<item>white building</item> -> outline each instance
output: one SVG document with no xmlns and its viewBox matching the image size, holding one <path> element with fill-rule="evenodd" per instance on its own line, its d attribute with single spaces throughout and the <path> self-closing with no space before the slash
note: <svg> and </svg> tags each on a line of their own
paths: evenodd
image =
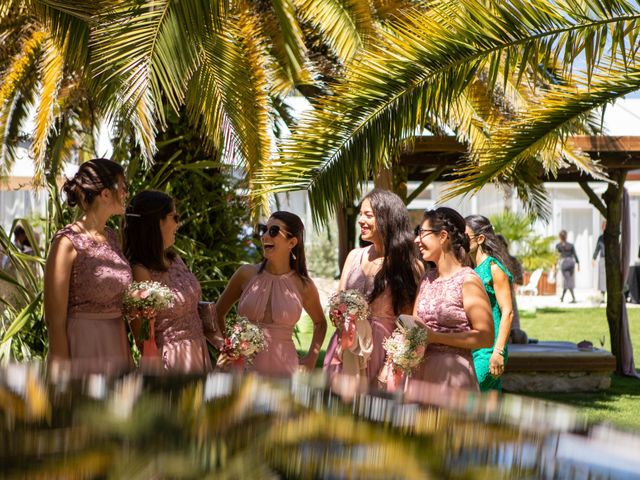
<svg viewBox="0 0 640 480">
<path fill-rule="evenodd" d="M 577 289 L 594 289 L 597 284 L 597 271 L 593 268 L 591 260 L 601 228 L 602 219 L 598 211 L 592 206 L 577 183 L 550 183 L 545 185 L 549 193 L 549 200 L 552 207 L 552 216 L 548 225 L 538 221 L 536 228 L 541 235 L 556 236 L 561 229 L 567 230 L 569 242 L 574 243 L 581 266 L 581 271 L 576 277 Z M 33 164 L 26 155 L 14 165 L 10 178 L 5 182 L 0 182 L 0 225 L 7 230 L 15 218 L 45 217 L 47 197 L 45 191 L 35 192 L 29 187 L 29 181 L 33 174 Z M 605 116 L 605 126 L 609 135 L 640 135 L 640 99 L 626 99 L 609 108 Z M 477 214 L 488 216 L 503 211 L 505 201 L 503 193 L 489 185 L 475 196 L 443 203 L 456 209 L 464 215 Z M 640 180 L 627 180 L 626 185 L 630 195 L 631 231 L 631 265 L 640 260 L 638 253 L 640 242 Z M 304 191 L 277 195 L 280 208 L 298 213 L 308 227 L 312 224 L 312 214 Z M 420 211 L 435 206 L 447 185 L 436 181 L 408 206 L 411 211 Z M 601 182 L 593 182 L 592 187 L 599 195 L 607 186 Z M 522 208 L 514 197 L 508 201 L 512 202 L 511 209 L 516 211 Z M 109 149 L 103 136 L 100 143 L 108 158 Z M 77 166 L 70 165 L 66 170 L 66 175 L 73 175 Z M 418 185 L 409 183 L 409 193 Z"/>
</svg>

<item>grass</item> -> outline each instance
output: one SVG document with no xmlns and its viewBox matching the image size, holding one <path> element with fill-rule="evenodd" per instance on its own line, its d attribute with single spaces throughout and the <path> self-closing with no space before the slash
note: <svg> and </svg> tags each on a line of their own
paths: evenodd
<svg viewBox="0 0 640 480">
<path fill-rule="evenodd" d="M 583 340 L 590 340 L 594 346 L 610 350 L 610 342 L 605 310 L 601 308 L 567 309 L 554 308 L 538 309 L 535 313 L 521 312 L 521 325 L 530 338 L 536 338 L 540 340 L 562 340 L 576 342 Z M 607 421 L 622 427 L 640 430 L 640 417 L 635 411 L 640 402 L 640 380 L 613 375 L 611 388 L 604 392 L 587 393 L 543 394 L 530 395 L 538 398 L 570 405 L 578 408 L 592 422 Z M 634 346 L 634 358 L 636 367 L 640 367 L 640 308 L 628 308 L 631 339 Z M 301 354 L 306 354 L 313 332 L 313 325 L 311 319 L 305 315 L 298 324 L 298 333 L 300 341 L 297 345 Z M 321 367 L 326 347 L 333 332 L 333 328 L 330 324 L 317 365 Z"/>
<path fill-rule="evenodd" d="M 523 312 L 521 316 L 521 325 L 530 338 L 536 338 L 542 340 L 562 340 L 576 342 L 588 339 L 594 346 L 610 350 L 610 341 L 605 309 L 601 308 L 567 309 L 548 308 L 537 310 L 534 314 Z M 539 398 L 571 405 L 579 409 L 591 422 L 607 421 L 626 428 L 640 429 L 640 418 L 635 411 L 640 401 L 640 380 L 613 375 L 611 388 L 607 391 L 590 393 L 542 394 L 531 395 Z M 634 359 L 636 367 L 640 367 L 640 309 L 631 307 L 628 311 L 631 340 L 634 347 Z"/>
</svg>

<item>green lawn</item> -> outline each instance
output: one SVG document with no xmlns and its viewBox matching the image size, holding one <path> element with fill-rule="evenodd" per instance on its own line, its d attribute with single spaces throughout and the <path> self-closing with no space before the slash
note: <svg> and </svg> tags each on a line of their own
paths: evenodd
<svg viewBox="0 0 640 480">
<path fill-rule="evenodd" d="M 601 347 L 601 342 L 604 338 L 603 348 L 610 350 L 610 341 L 604 308 L 566 309 L 548 308 L 539 310 L 534 314 L 521 314 L 521 325 L 530 338 L 537 338 L 541 340 L 566 340 L 576 342 L 589 339 L 596 347 Z M 608 421 L 623 427 L 640 429 L 640 418 L 636 410 L 640 404 L 640 380 L 615 376 L 612 379 L 612 386 L 607 392 L 575 394 L 577 393 L 536 395 L 536 397 L 572 405 L 578 408 L 592 421 Z M 628 308 L 631 339 L 634 346 L 634 358 L 636 367 L 640 369 L 640 308 Z"/>
</svg>

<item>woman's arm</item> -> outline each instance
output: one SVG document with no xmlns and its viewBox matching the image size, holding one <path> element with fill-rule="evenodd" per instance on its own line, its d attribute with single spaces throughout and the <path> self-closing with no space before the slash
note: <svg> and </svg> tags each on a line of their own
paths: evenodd
<svg viewBox="0 0 640 480">
<path fill-rule="evenodd" d="M 152 278 L 148 269 L 141 265 L 135 265 L 132 267 L 133 281 L 136 282 L 152 281 Z M 143 342 L 139 339 L 142 323 L 141 319 L 136 318 L 130 322 L 130 327 L 133 334 L 134 340 L 140 352 L 143 352 Z M 150 332 L 153 332 L 155 326 L 153 320 L 150 320 L 149 327 Z"/>
<path fill-rule="evenodd" d="M 300 365 L 311 372 L 315 367 L 320 350 L 326 334 L 327 326 L 327 322 L 322 307 L 317 289 L 313 281 L 304 282 L 303 299 L 303 308 L 310 316 L 313 322 L 313 335 L 307 355 L 300 360 Z"/>
<path fill-rule="evenodd" d="M 349 273 L 357 251 L 356 249 L 350 251 L 347 257 L 343 266 L 338 287 L 338 291 L 342 291 L 346 289 L 346 284 Z"/>
<path fill-rule="evenodd" d="M 471 323 L 471 330 L 464 332 L 441 333 L 429 330 L 429 343 L 437 343 L 467 349 L 489 348 L 493 345 L 494 337 L 494 330 L 491 309 L 488 297 L 480 278 L 474 275 L 468 275 L 464 281 L 462 289 L 464 310 Z"/>
<path fill-rule="evenodd" d="M 53 241 L 47 260 L 45 268 L 44 289 L 44 309 L 49 341 L 49 361 L 69 359 L 70 355 L 66 327 L 69 292 L 72 268 L 77 255 L 72 243 L 67 237 L 61 236 Z"/>
<path fill-rule="evenodd" d="M 249 279 L 256 274 L 256 267 L 252 265 L 244 265 L 237 269 L 229 281 L 223 292 L 216 303 L 215 307 L 218 326 L 221 332 L 225 332 L 225 317 L 242 294 L 243 289 Z"/>
<path fill-rule="evenodd" d="M 501 316 L 498 334 L 490 361 L 490 373 L 495 376 L 501 375 L 504 370 L 504 350 L 509 337 L 513 318 L 513 305 L 511 293 L 511 286 L 507 276 L 498 265 L 492 263 L 491 268 L 492 279 L 498 305 L 499 305 Z"/>
</svg>

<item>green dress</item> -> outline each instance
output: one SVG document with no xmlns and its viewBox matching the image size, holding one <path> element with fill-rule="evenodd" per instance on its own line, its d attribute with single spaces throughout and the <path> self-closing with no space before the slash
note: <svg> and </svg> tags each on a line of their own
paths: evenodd
<svg viewBox="0 0 640 480">
<path fill-rule="evenodd" d="M 499 331 L 501 316 L 501 312 L 496 298 L 491 271 L 491 267 L 494 263 L 507 275 L 510 284 L 514 280 L 510 273 L 495 257 L 488 257 L 474 269 L 482 281 L 490 301 L 494 323 L 494 346 L 497 339 Z M 474 350 L 473 355 L 474 365 L 479 385 L 481 391 L 496 390 L 501 391 L 502 387 L 500 377 L 496 378 L 490 374 L 489 364 L 493 351 L 493 347 Z M 505 344 L 504 353 L 505 367 L 507 362 L 507 348 Z"/>
</svg>

